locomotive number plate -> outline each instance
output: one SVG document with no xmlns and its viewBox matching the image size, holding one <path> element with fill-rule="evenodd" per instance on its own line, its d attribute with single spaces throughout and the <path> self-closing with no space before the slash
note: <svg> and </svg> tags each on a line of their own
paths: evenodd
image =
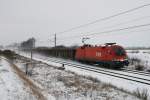
<svg viewBox="0 0 150 100">
<path fill-rule="evenodd" d="M 101 52 L 96 52 L 96 56 L 101 57 Z"/>
</svg>

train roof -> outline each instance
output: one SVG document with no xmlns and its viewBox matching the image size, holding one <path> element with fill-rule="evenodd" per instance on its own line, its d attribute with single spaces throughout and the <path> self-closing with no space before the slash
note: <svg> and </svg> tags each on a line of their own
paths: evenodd
<svg viewBox="0 0 150 100">
<path fill-rule="evenodd" d="M 107 43 L 99 45 L 94 45 L 86 44 L 80 47 L 102 47 L 115 46 L 119 46 L 115 43 Z"/>
</svg>

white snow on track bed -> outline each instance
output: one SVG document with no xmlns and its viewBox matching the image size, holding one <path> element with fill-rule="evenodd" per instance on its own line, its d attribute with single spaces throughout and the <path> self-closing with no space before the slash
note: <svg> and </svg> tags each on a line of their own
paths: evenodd
<svg viewBox="0 0 150 100">
<path fill-rule="evenodd" d="M 8 63 L 3 59 L 0 58 L 0 100 L 36 100 L 36 99 L 32 93 L 30 92 L 29 88 L 25 87 L 22 81 L 23 80 L 20 80 L 18 76 L 13 71 L 10 66 L 9 63 Z"/>
</svg>

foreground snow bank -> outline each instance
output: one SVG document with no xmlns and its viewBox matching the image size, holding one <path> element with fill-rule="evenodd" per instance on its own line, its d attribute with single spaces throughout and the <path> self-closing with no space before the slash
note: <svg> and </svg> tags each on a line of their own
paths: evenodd
<svg viewBox="0 0 150 100">
<path fill-rule="evenodd" d="M 24 85 L 22 81 L 23 80 L 20 80 L 18 76 L 14 73 L 9 64 L 10 63 L 8 63 L 4 60 L 0 58 L 0 95 L 1 99 L 0 100 L 36 100 L 35 96 L 31 93 L 30 89 L 29 89 L 26 87 Z"/>
<path fill-rule="evenodd" d="M 36 63 L 32 69 L 32 73 L 31 78 L 36 82 L 42 87 L 42 92 L 46 91 L 47 92 L 51 95 L 56 96 L 54 97 L 58 100 L 139 100 L 137 97 L 133 96 L 132 95 L 119 90 L 115 88 L 108 84 L 101 83 L 101 82 L 93 78 L 89 77 L 83 77 L 85 76 L 75 74 L 75 73 L 68 71 L 67 70 L 72 70 L 70 69 L 71 67 L 73 72 L 74 71 L 77 71 L 74 67 L 74 70 L 73 67 L 69 66 L 65 66 L 66 68 L 66 70 L 60 70 L 58 67 L 47 66 L 49 65 L 41 63 L 38 63 L 34 62 Z M 51 64 L 57 66 L 59 66 L 60 65 L 55 63 L 55 64 L 50 61 L 45 61 L 45 63 Z M 18 62 L 19 65 L 21 65 L 23 59 L 21 61 L 19 57 Z M 23 64 L 20 68 L 25 71 L 24 68 Z M 82 71 L 81 73 L 90 73 L 88 72 Z M 26 63 L 25 57 L 24 60 Z M 80 72 L 79 69 L 78 70 L 78 72 Z M 20 61 L 21 63 L 19 63 Z"/>
</svg>

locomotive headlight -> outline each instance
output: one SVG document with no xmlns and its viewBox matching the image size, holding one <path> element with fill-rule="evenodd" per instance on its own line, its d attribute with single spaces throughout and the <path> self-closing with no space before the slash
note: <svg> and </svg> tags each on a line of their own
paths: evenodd
<svg viewBox="0 0 150 100">
<path fill-rule="evenodd" d="M 124 59 L 119 59 L 120 61 L 124 61 Z"/>
<path fill-rule="evenodd" d="M 113 61 L 117 61 L 118 60 L 114 58 Z"/>
<path fill-rule="evenodd" d="M 115 59 L 114 57 L 113 61 L 124 61 L 124 59 Z"/>
</svg>

